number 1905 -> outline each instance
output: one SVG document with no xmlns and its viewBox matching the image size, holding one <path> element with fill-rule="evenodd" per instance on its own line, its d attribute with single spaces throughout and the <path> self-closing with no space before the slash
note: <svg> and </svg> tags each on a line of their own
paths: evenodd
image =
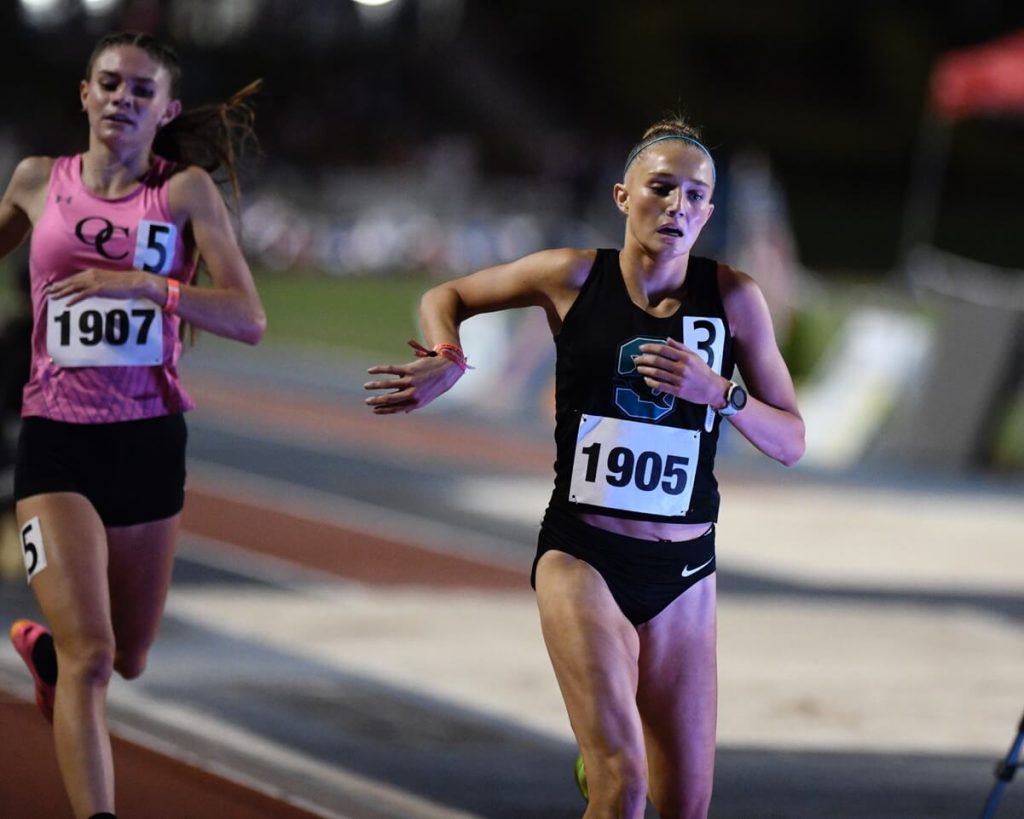
<svg viewBox="0 0 1024 819">
<path fill-rule="evenodd" d="M 650 492 L 660 487 L 668 495 L 679 495 L 684 492 L 688 478 L 689 457 L 669 454 L 663 459 L 659 453 L 645 450 L 636 456 L 628 447 L 616 446 L 609 450 L 604 465 L 606 482 L 615 487 L 624 487 L 632 483 L 641 491 Z M 595 484 L 602 461 L 602 443 L 596 442 L 580 450 L 587 458 L 585 481 Z"/>
</svg>

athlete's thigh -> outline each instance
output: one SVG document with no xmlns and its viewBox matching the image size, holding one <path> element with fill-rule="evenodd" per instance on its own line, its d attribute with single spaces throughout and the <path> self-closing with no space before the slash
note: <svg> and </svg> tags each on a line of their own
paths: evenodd
<svg viewBox="0 0 1024 819">
<path fill-rule="evenodd" d="M 550 551 L 539 559 L 536 577 L 537 600 L 545 643 L 577 738 L 585 750 L 588 745 L 604 749 L 642 741 L 636 699 L 638 642 L 636 630 L 619 609 L 600 574 L 586 563 L 561 552 Z"/>
<path fill-rule="evenodd" d="M 664 815 L 686 815 L 669 808 L 685 793 L 691 798 L 704 792 L 709 799 L 714 766 L 715 735 L 717 722 L 716 597 L 716 576 L 712 574 L 691 587 L 656 617 L 638 629 L 641 644 L 638 698 L 647 748 L 651 797 Z"/>
<path fill-rule="evenodd" d="M 172 576 L 175 547 L 180 519 L 179 514 L 161 520 L 123 527 L 111 527 L 106 530 L 110 556 L 108 572 L 112 621 L 119 653 L 145 651 L 153 641 L 161 618 Z"/>
<path fill-rule="evenodd" d="M 109 640 L 111 636 L 107 570 L 108 556 L 105 530 L 96 510 L 84 496 L 68 492 L 35 495 L 18 501 L 16 511 L 27 567 L 34 569 L 30 576 L 30 584 L 59 646 L 70 646 L 70 640 L 79 638 Z"/>
</svg>

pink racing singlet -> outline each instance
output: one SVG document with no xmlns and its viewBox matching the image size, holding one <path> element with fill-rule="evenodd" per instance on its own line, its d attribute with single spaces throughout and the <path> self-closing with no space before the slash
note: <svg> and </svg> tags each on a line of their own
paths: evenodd
<svg viewBox="0 0 1024 819">
<path fill-rule="evenodd" d="M 177 366 L 181 351 L 178 316 L 163 314 L 160 306 L 145 299 L 88 298 L 75 305 L 48 297 L 49 285 L 86 269 L 142 270 L 191 283 L 196 266 L 170 213 L 167 187 L 175 166 L 160 157 L 135 191 L 120 199 L 102 199 L 86 189 L 81 180 L 81 157 L 68 156 L 56 158 L 50 176 L 46 205 L 32 232 L 29 258 L 33 320 L 31 374 L 23 393 L 23 417 L 36 416 L 72 423 L 101 423 L 134 420 L 183 412 L 195 406 L 180 382 Z"/>
</svg>

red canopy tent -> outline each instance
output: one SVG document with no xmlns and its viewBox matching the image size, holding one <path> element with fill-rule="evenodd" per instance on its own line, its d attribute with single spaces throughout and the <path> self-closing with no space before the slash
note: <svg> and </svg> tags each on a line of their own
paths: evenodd
<svg viewBox="0 0 1024 819">
<path fill-rule="evenodd" d="M 900 248 L 900 267 L 905 267 L 908 256 L 916 244 L 929 244 L 932 240 L 948 158 L 952 126 L 961 120 L 981 115 L 1024 114 L 1024 29 L 976 46 L 946 52 L 937 59 L 932 68 L 927 102 L 924 106 L 907 194 Z"/>
<path fill-rule="evenodd" d="M 931 103 L 937 113 L 948 120 L 954 121 L 981 114 L 998 114 L 1024 111 L 1024 31 L 1019 31 L 978 46 L 951 51 L 940 57 L 933 67 L 931 78 Z"/>
</svg>

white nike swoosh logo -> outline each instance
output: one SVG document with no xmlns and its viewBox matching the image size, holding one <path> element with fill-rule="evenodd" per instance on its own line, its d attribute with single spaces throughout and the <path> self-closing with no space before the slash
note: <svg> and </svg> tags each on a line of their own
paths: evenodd
<svg viewBox="0 0 1024 819">
<path fill-rule="evenodd" d="M 692 569 L 687 566 L 682 570 L 681 574 L 682 578 L 686 578 L 700 571 L 715 560 L 714 556 L 704 563 Z"/>
</svg>

